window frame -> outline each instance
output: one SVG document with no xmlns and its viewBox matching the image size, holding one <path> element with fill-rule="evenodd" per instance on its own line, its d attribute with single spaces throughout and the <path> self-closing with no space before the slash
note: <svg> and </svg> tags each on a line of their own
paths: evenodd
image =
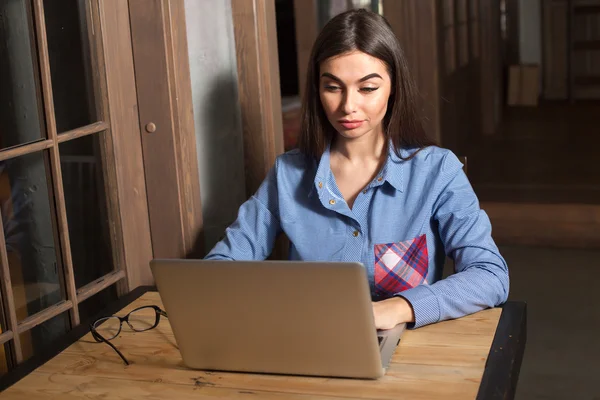
<svg viewBox="0 0 600 400">
<path fill-rule="evenodd" d="M 63 261 L 58 264 L 64 300 L 21 321 L 17 319 L 13 285 L 11 281 L 4 231 L 0 229 L 0 305 L 3 311 L 5 332 L 0 333 L 0 345 L 4 345 L 8 370 L 23 362 L 23 351 L 20 335 L 60 314 L 69 312 L 70 330 L 83 323 L 79 311 L 79 304 L 107 288 L 116 285 L 118 295 L 122 296 L 140 286 L 155 284 L 148 264 L 154 256 L 152 232 L 176 234 L 181 243 L 177 250 L 162 256 L 183 257 L 201 241 L 202 226 L 200 194 L 186 36 L 184 0 L 158 0 L 158 12 L 145 15 L 160 31 L 164 47 L 160 53 L 168 66 L 158 78 L 164 79 L 169 90 L 161 95 L 169 104 L 167 117 L 174 129 L 161 134 L 175 144 L 172 152 L 150 152 L 152 137 L 143 134 L 145 123 L 139 118 L 145 111 L 140 109 L 139 94 L 148 83 L 136 82 L 139 71 L 134 62 L 134 47 L 139 44 L 133 38 L 130 18 L 137 18 L 146 11 L 132 6 L 132 2 L 88 0 L 86 17 L 91 41 L 91 60 L 94 92 L 98 121 L 63 133 L 57 133 L 50 69 L 43 0 L 27 0 L 32 18 L 30 29 L 35 72 L 40 77 L 39 90 L 41 97 L 39 104 L 44 138 L 34 142 L 0 150 L 0 161 L 39 152 L 47 154 L 49 197 L 56 227 L 57 255 Z M 59 144 L 89 135 L 102 133 L 100 150 L 107 200 L 113 256 L 113 271 L 79 288 L 75 282 L 60 160 Z M 169 197 L 166 206 L 177 208 L 180 218 L 176 221 L 162 221 L 155 219 L 159 210 L 150 208 L 148 199 L 163 190 L 156 175 L 149 176 L 149 162 L 175 165 L 175 174 L 166 178 L 175 180 L 175 194 Z"/>
</svg>

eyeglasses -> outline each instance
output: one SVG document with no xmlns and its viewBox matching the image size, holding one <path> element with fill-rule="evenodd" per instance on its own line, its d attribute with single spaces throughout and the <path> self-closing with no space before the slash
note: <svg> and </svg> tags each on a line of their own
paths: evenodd
<svg viewBox="0 0 600 400">
<path fill-rule="evenodd" d="M 159 324 L 161 316 L 167 317 L 167 313 L 155 305 L 150 305 L 137 308 L 133 310 L 123 317 L 113 316 L 101 318 L 90 325 L 90 330 L 94 339 L 99 343 L 104 342 L 114 349 L 124 362 L 129 365 L 128 361 L 124 356 L 110 341 L 118 336 L 121 331 L 122 323 L 126 322 L 133 331 L 140 332 L 146 331 L 154 328 Z"/>
</svg>

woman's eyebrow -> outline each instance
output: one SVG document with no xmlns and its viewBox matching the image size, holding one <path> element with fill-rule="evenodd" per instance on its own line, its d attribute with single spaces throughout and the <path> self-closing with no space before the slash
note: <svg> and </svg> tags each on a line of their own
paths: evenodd
<svg viewBox="0 0 600 400">
<path fill-rule="evenodd" d="M 341 79 L 330 73 L 329 73 L 326 72 L 321 75 L 322 78 L 329 78 L 336 81 L 341 84 L 342 83 L 343 83 Z"/>
<path fill-rule="evenodd" d="M 367 75 L 358 80 L 360 81 L 358 82 L 363 82 L 368 80 L 372 78 L 378 78 L 383 79 L 380 75 L 376 73 L 372 73 L 372 74 Z M 343 83 L 341 79 L 330 73 L 325 72 L 320 76 L 323 77 L 329 78 L 336 81 L 340 83 Z"/>
<path fill-rule="evenodd" d="M 378 78 L 383 79 L 380 75 L 376 73 L 372 73 L 372 74 L 367 75 L 360 79 L 359 82 L 363 82 L 372 78 Z"/>
</svg>

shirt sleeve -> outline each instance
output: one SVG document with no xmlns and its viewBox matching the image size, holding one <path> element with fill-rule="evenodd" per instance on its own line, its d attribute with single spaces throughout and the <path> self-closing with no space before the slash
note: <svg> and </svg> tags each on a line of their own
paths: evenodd
<svg viewBox="0 0 600 400">
<path fill-rule="evenodd" d="M 507 265 L 491 236 L 491 223 L 486 213 L 480 209 L 478 200 L 457 157 L 449 152 L 445 158 L 439 176 L 441 189 L 433 206 L 432 218 L 437 227 L 447 255 L 455 261 L 455 274 L 430 285 L 421 285 L 398 294 L 410 302 L 414 310 L 415 322 L 407 327 L 416 328 L 440 321 L 457 318 L 491 307 L 498 306 L 507 300 L 509 289 L 509 275 Z"/>
<path fill-rule="evenodd" d="M 277 162 L 270 170 L 256 193 L 240 206 L 236 220 L 226 229 L 224 237 L 216 244 L 206 256 L 205 259 L 222 260 L 264 260 L 271 254 L 276 237 L 281 231 L 279 216 L 277 178 Z"/>
</svg>

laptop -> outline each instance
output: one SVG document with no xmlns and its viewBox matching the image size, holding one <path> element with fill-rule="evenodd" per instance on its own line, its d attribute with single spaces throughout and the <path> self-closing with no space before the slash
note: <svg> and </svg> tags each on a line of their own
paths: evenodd
<svg viewBox="0 0 600 400">
<path fill-rule="evenodd" d="M 349 262 L 251 261 L 233 261 L 156 259 L 149 263 L 184 363 L 189 368 L 203 370 L 374 379 L 384 375 L 406 326 L 402 323 L 390 330 L 375 329 L 370 292 L 365 269 L 362 264 Z"/>
</svg>

